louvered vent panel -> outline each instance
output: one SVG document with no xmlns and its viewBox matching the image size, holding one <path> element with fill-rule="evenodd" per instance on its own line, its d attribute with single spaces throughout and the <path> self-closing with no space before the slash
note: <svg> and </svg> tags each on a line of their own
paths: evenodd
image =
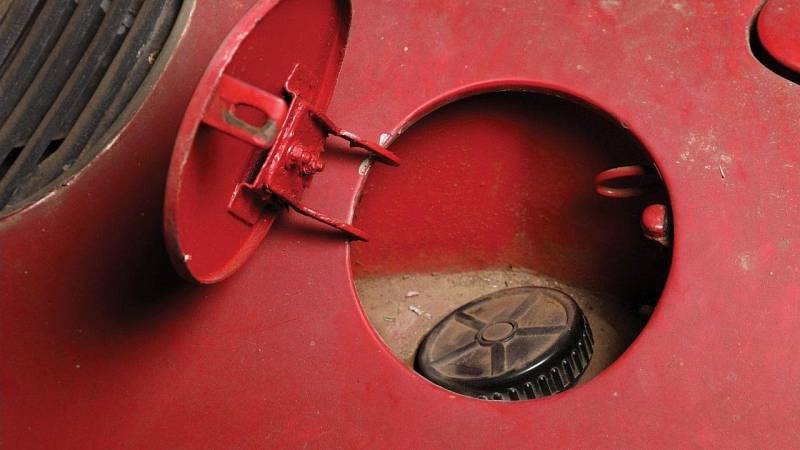
<svg viewBox="0 0 800 450">
<path fill-rule="evenodd" d="M 102 149 L 104 136 L 136 93 L 155 62 L 175 22 L 181 4 L 181 0 L 0 0 L 0 132 L 0 216 L 40 195 L 92 159 Z"/>
</svg>

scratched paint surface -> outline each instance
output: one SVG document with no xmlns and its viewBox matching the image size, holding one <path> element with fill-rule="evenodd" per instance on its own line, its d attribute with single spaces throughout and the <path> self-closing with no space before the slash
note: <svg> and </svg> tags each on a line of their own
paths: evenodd
<svg viewBox="0 0 800 450">
<path fill-rule="evenodd" d="M 549 83 L 580 93 L 624 121 L 649 149 L 670 187 L 677 231 L 670 280 L 649 324 L 627 352 L 601 375 L 568 393 L 532 403 L 494 404 L 456 396 L 415 376 L 382 344 L 363 315 L 352 287 L 347 245 L 338 236 L 294 216 L 284 217 L 242 271 L 225 283 L 205 289 L 184 284 L 173 275 L 161 240 L 161 207 L 169 153 L 183 108 L 204 62 L 247 2 L 202 1 L 172 67 L 172 78 L 158 86 L 151 108 L 138 114 L 154 127 L 134 126 L 67 188 L 0 225 L 0 345 L 4 359 L 0 369 L 2 442 L 9 447 L 288 447 L 482 447 L 503 445 L 578 447 L 797 447 L 800 411 L 800 364 L 793 345 L 800 327 L 797 246 L 800 172 L 800 87 L 763 68 L 748 51 L 747 34 L 759 1 L 615 1 L 551 2 L 524 0 L 486 2 L 355 0 L 349 44 L 330 113 L 337 122 L 372 140 L 392 130 L 428 100 L 466 84 L 500 78 Z M 326 170 L 307 193 L 306 201 L 342 218 L 352 213 L 361 181 L 360 161 L 329 150 Z"/>
</svg>

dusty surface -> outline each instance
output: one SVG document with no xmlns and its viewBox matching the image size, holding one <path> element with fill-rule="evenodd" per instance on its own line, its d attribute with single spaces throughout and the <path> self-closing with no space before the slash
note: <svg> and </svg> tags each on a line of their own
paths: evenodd
<svg viewBox="0 0 800 450">
<path fill-rule="evenodd" d="M 595 339 L 595 351 L 590 364 L 580 382 L 585 382 L 605 368 L 623 352 L 643 327 L 648 317 L 640 314 L 638 305 L 623 305 L 609 297 L 564 285 L 555 280 L 525 271 L 513 269 L 441 274 L 437 273 L 392 275 L 385 277 L 356 279 L 356 288 L 367 315 L 388 347 L 409 366 L 413 366 L 415 352 L 423 337 L 445 316 L 462 305 L 479 297 L 504 288 L 534 285 L 556 288 L 572 296 L 580 306 L 589 320 Z"/>
</svg>

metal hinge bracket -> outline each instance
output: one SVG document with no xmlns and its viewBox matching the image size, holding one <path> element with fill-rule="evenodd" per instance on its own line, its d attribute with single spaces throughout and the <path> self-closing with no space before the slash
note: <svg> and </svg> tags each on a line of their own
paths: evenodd
<svg viewBox="0 0 800 450">
<path fill-rule="evenodd" d="M 364 149 L 380 162 L 395 166 L 400 165 L 397 156 L 380 145 L 363 139 L 336 126 L 325 113 L 314 106 L 318 88 L 318 80 L 300 65 L 296 65 L 285 83 L 285 91 L 289 100 L 288 106 L 284 98 L 271 94 L 229 75 L 223 75 L 202 121 L 217 129 L 265 150 L 265 156 L 257 159 L 248 179 L 236 183 L 228 207 L 229 212 L 251 226 L 262 218 L 264 211 L 290 208 L 299 213 L 342 231 L 355 240 L 368 240 L 363 231 L 343 221 L 331 217 L 303 204 L 301 196 L 315 174 L 325 169 L 321 157 L 328 135 L 337 136 L 347 141 L 350 147 Z M 251 124 L 236 115 L 236 108 L 242 105 L 253 107 L 265 114 L 266 122 L 260 126 Z"/>
</svg>

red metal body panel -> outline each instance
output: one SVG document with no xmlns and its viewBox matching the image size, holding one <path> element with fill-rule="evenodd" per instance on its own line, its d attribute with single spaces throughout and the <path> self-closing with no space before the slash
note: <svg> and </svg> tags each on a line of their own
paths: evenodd
<svg viewBox="0 0 800 450">
<path fill-rule="evenodd" d="M 163 195 L 170 153 L 185 106 L 215 48 L 252 1 L 200 1 L 168 67 L 133 124 L 80 176 L 41 203 L 0 222 L 0 351 L 0 438 L 6 447 L 321 447 L 627 447 L 796 447 L 800 439 L 800 367 L 793 348 L 800 328 L 798 226 L 800 187 L 800 87 L 768 71 L 750 54 L 747 38 L 759 1 L 561 2 L 510 0 L 493 2 L 353 0 L 350 39 L 329 112 L 333 119 L 369 139 L 405 127 L 418 109 L 465 86 L 498 82 L 558 89 L 597 104 L 627 125 L 649 150 L 669 188 L 674 220 L 673 265 L 664 293 L 647 327 L 625 354 L 597 378 L 569 392 L 530 402 L 496 403 L 461 397 L 430 383 L 404 366 L 381 342 L 362 313 L 352 282 L 348 244 L 340 234 L 299 215 L 283 215 L 241 271 L 218 286 L 193 286 L 181 281 L 170 266 L 161 236 Z M 324 172 L 305 193 L 304 201 L 337 217 L 350 217 L 364 178 L 358 171 L 362 157 L 331 151 Z"/>
<path fill-rule="evenodd" d="M 762 44 L 767 52 L 777 61 L 796 75 L 800 74 L 800 30 L 797 26 L 800 22 L 800 3 L 790 0 L 770 0 L 764 4 L 758 18 L 758 34 Z"/>
</svg>

